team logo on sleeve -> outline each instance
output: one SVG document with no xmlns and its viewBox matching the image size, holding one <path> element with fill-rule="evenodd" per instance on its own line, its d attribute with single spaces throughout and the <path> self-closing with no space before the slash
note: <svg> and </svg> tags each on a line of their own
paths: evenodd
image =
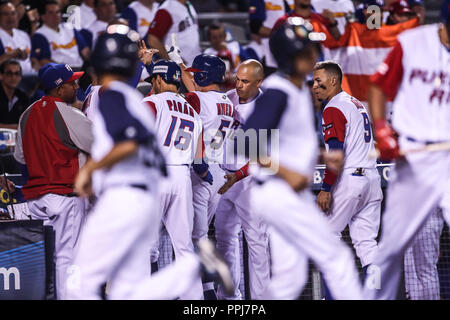
<svg viewBox="0 0 450 320">
<path fill-rule="evenodd" d="M 323 125 L 323 132 L 324 132 L 332 128 L 333 126 L 333 124 L 331 123 L 329 124 Z"/>
</svg>

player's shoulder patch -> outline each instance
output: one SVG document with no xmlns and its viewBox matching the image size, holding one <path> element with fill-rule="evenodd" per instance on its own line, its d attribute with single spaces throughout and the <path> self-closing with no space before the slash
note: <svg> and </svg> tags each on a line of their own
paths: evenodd
<svg viewBox="0 0 450 320">
<path fill-rule="evenodd" d="M 327 130 L 331 129 L 333 127 L 333 123 L 328 123 L 330 124 L 325 124 L 321 127 L 323 127 L 323 132 L 325 132 Z"/>
</svg>

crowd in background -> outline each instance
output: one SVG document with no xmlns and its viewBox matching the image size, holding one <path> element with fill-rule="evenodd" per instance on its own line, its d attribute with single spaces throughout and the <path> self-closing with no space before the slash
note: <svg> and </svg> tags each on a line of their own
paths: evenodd
<svg viewBox="0 0 450 320">
<path fill-rule="evenodd" d="M 138 32 L 147 45 L 159 49 L 162 58 L 168 58 L 164 47 L 171 44 L 170 35 L 175 23 L 164 8 L 164 2 L 152 0 L 126 1 L 103 0 L 71 1 L 64 0 L 42 1 L 9 1 L 1 0 L 0 5 L 0 108 L 1 114 L 0 127 L 15 129 L 21 113 L 33 102 L 40 98 L 43 94 L 39 87 L 38 74 L 39 68 L 49 62 L 69 64 L 73 69 L 89 70 L 89 56 L 97 37 L 111 24 L 118 23 L 127 24 Z M 379 5 L 383 10 L 383 24 L 397 24 L 419 16 L 419 23 L 424 23 L 425 11 L 424 1 L 417 0 L 403 1 L 393 1 L 371 0 L 360 3 L 348 0 L 342 1 L 314 0 L 248 1 L 174 1 L 183 4 L 178 10 L 186 10 L 196 18 L 197 26 L 182 25 L 185 33 L 179 32 L 177 39 L 187 65 L 191 63 L 194 56 L 202 51 L 221 57 L 227 65 L 228 70 L 224 90 L 234 87 L 234 72 L 240 62 L 249 58 L 260 60 L 264 64 L 266 76 L 275 71 L 276 66 L 268 48 L 268 37 L 273 27 L 288 16 L 299 16 L 309 19 L 315 28 L 326 33 L 329 41 L 337 41 L 344 36 L 347 22 L 357 22 L 364 23 L 368 14 L 366 9 L 370 5 Z M 206 10 L 231 11 L 245 10 L 249 15 L 246 33 L 248 39 L 244 42 L 234 36 L 231 30 L 227 28 L 219 21 L 214 21 L 203 28 L 199 28 L 196 7 Z M 92 82 L 88 72 L 86 78 L 80 79 L 79 106 L 85 96 L 84 92 Z M 72 5 L 80 5 L 79 11 L 73 9 Z M 144 70 L 141 80 L 148 76 Z M 208 40 L 208 48 L 203 47 Z M 321 106 L 315 103 L 319 111 Z"/>
</svg>

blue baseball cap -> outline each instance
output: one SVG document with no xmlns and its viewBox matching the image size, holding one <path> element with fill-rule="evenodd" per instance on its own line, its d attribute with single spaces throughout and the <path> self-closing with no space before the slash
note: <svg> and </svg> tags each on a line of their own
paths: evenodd
<svg viewBox="0 0 450 320">
<path fill-rule="evenodd" d="M 51 64 L 49 63 L 42 67 L 38 74 L 41 81 L 44 86 L 47 90 L 53 89 L 65 83 L 69 83 L 78 79 L 85 73 L 83 72 L 74 72 L 69 65 L 65 64 Z"/>
<path fill-rule="evenodd" d="M 39 69 L 38 74 L 39 79 L 42 81 L 42 76 L 43 74 L 49 67 L 57 65 L 57 63 L 48 63 L 46 64 Z"/>
<path fill-rule="evenodd" d="M 153 65 L 152 72 L 151 76 L 145 79 L 146 82 L 151 82 L 152 77 L 157 76 L 155 75 L 160 75 L 166 83 L 174 84 L 178 86 L 181 84 L 181 70 L 179 66 L 173 61 L 167 60 L 160 60 Z"/>
</svg>

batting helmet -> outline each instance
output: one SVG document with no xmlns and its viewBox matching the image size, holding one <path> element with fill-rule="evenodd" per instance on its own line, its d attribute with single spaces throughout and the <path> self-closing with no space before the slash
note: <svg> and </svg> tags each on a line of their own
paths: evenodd
<svg viewBox="0 0 450 320">
<path fill-rule="evenodd" d="M 97 74 L 111 73 L 129 77 L 133 76 L 137 69 L 138 63 L 138 48 L 136 42 L 140 40 L 138 33 L 132 30 L 127 25 L 110 25 L 102 35 L 100 35 L 93 49 L 91 57 L 91 61 L 94 69 Z"/>
<path fill-rule="evenodd" d="M 269 43 L 270 49 L 278 65 L 278 69 L 284 73 L 291 74 L 294 72 L 293 59 L 305 50 L 310 44 L 325 40 L 326 38 L 325 34 L 321 33 L 313 32 L 313 27 L 310 22 L 300 17 L 290 17 L 283 25 L 274 30 L 270 38 Z"/>
<path fill-rule="evenodd" d="M 214 83 L 218 84 L 224 82 L 225 77 L 226 67 L 225 63 L 221 59 L 216 56 L 204 54 L 199 54 L 201 55 L 196 56 L 193 62 L 191 67 L 185 70 L 189 72 L 194 72 L 194 80 L 197 85 L 202 86 L 206 86 Z"/>
<path fill-rule="evenodd" d="M 178 88 L 181 84 L 181 70 L 177 64 L 173 61 L 169 60 L 160 60 L 153 65 L 151 76 L 145 79 L 146 82 L 151 82 L 151 79 L 157 75 L 161 76 L 164 81 L 169 84 L 175 84 Z"/>
</svg>

